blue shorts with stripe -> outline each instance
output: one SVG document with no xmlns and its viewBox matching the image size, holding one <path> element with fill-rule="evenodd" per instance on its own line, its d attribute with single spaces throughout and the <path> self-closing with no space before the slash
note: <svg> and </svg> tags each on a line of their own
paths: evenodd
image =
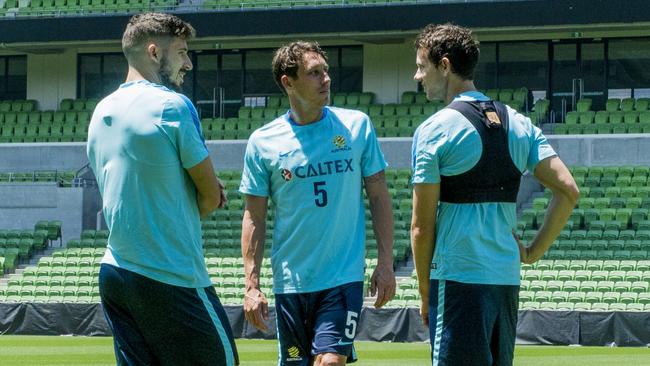
<svg viewBox="0 0 650 366">
<path fill-rule="evenodd" d="M 512 366 L 516 332 L 519 286 L 499 285 L 469 284 L 446 280 L 430 280 L 429 325 L 432 353 L 432 366 Z"/>
<path fill-rule="evenodd" d="M 332 288 L 315 292 L 291 294 L 279 294 L 275 295 L 279 348 L 279 357 L 278 366 L 295 365 L 305 366 L 310 365 L 314 356 L 324 353 L 336 353 L 347 357 L 347 362 L 351 363 L 357 360 L 353 344 L 356 333 L 363 300 L 363 282 L 353 282 Z"/>
<path fill-rule="evenodd" d="M 118 365 L 200 365 L 231 366 L 239 364 L 237 352 L 228 318 L 215 292 L 213 287 L 199 288 L 189 288 L 169 285 L 108 264 L 101 264 L 99 276 L 99 289 L 104 312 L 114 336 L 114 347 Z"/>
</svg>

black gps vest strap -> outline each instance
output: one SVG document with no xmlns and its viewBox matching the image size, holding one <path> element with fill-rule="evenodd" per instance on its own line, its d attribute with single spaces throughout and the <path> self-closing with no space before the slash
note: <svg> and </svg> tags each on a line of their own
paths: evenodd
<svg viewBox="0 0 650 366">
<path fill-rule="evenodd" d="M 476 101 L 455 101 L 446 107 L 457 111 L 470 121 L 480 135 L 482 146 L 482 154 L 477 164 L 468 171 L 458 175 L 441 177 L 441 201 L 452 203 L 516 202 L 521 177 L 521 173 L 511 159 L 508 144 L 508 129 L 509 123 L 507 109 L 502 103 L 491 101 L 486 102 Z"/>
</svg>

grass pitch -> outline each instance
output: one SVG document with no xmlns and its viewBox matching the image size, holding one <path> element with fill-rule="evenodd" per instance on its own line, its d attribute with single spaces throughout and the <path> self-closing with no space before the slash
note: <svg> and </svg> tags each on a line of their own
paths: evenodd
<svg viewBox="0 0 650 366">
<path fill-rule="evenodd" d="M 71 365 L 102 366 L 115 365 L 112 343 L 112 338 L 104 337 L 15 336 L 0 336 L 0 366 L 36 366 L 40 365 L 55 366 Z M 515 356 L 515 366 L 650 366 L 650 349 L 644 348 L 571 347 L 553 346 L 517 346 Z M 424 343 L 395 343 L 355 342 L 360 361 L 354 365 L 361 366 L 412 366 L 430 365 L 429 345 Z M 277 364 L 277 341 L 248 340 L 238 339 L 237 342 L 242 366 L 255 365 L 273 366 Z"/>
</svg>

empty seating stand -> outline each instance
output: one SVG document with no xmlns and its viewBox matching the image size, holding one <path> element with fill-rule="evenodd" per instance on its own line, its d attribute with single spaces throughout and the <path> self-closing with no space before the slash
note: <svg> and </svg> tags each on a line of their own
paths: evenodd
<svg viewBox="0 0 650 366">
<path fill-rule="evenodd" d="M 648 180 L 650 168 L 646 166 L 609 166 L 605 167 L 572 167 L 571 171 L 580 187 L 582 195 L 565 228 L 544 258 L 535 264 L 522 266 L 522 285 L 520 299 L 522 309 L 550 309 L 554 307 L 561 310 L 646 311 L 650 310 L 650 295 L 648 287 L 650 282 L 650 187 Z M 545 191 L 544 195 L 533 199 L 530 207 L 521 212 L 518 225 L 519 234 L 524 241 L 532 239 L 542 222 L 549 203 L 550 191 Z"/>
<path fill-rule="evenodd" d="M 592 104 L 590 99 L 582 99 L 577 102 L 576 110 L 567 112 L 563 124 L 556 124 L 554 127 L 554 133 L 559 134 L 614 134 L 637 133 L 650 133 L 650 111 L 649 109 L 650 99 L 646 98 L 634 99 L 630 98 L 624 99 L 607 99 L 604 110 L 592 111 Z"/>
</svg>

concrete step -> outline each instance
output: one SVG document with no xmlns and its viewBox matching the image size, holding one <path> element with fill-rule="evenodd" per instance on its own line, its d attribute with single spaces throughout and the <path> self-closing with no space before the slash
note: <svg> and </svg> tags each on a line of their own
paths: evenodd
<svg viewBox="0 0 650 366">
<path fill-rule="evenodd" d="M 37 265 L 40 258 L 47 256 L 51 256 L 56 249 L 60 249 L 60 247 L 54 248 L 48 245 L 48 248 L 42 251 L 35 253 L 28 261 L 19 263 L 13 273 L 5 273 L 0 279 L 0 287 L 6 286 L 9 279 L 22 274 L 27 267 Z"/>
<path fill-rule="evenodd" d="M 414 263 L 412 257 L 409 257 L 406 262 L 403 262 L 395 271 L 396 278 L 397 277 L 410 277 L 412 272 L 414 268 Z"/>
</svg>

